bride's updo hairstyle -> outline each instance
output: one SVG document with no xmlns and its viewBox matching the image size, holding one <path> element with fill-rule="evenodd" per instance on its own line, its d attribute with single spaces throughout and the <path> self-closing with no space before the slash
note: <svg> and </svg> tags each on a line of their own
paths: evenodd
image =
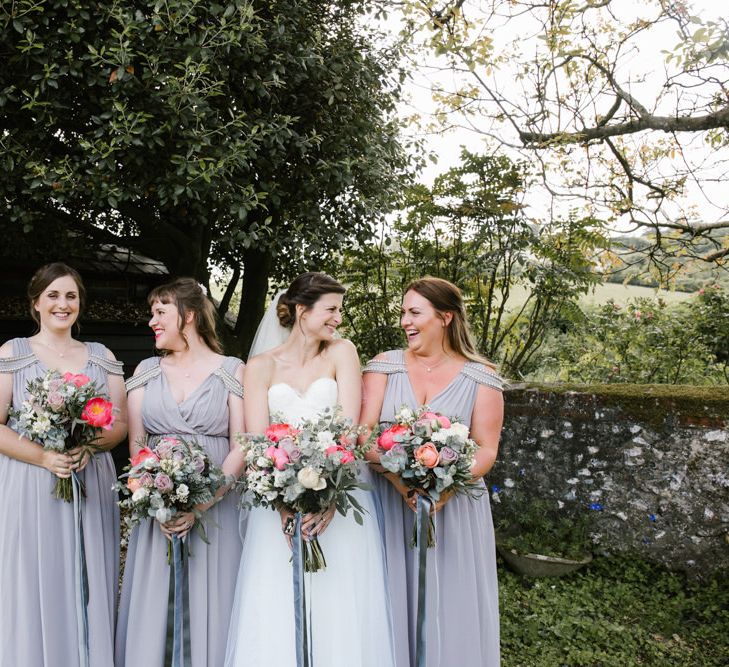
<svg viewBox="0 0 729 667">
<path fill-rule="evenodd" d="M 216 331 L 216 312 L 213 304 L 208 298 L 203 286 L 192 278 L 182 277 L 155 288 L 148 294 L 147 301 L 150 306 L 156 301 L 166 304 L 173 304 L 177 307 L 179 315 L 178 329 L 185 342 L 186 348 L 190 347 L 183 331 L 187 312 L 194 312 L 194 324 L 197 332 L 209 348 L 220 355 L 224 352 Z"/>
<path fill-rule="evenodd" d="M 444 313 L 452 313 L 451 322 L 445 326 L 447 339 L 451 349 L 468 360 L 483 364 L 491 368 L 495 368 L 494 364 L 490 362 L 478 353 L 468 322 L 465 305 L 461 291 L 456 285 L 444 279 L 428 276 L 411 282 L 406 288 L 404 292 L 413 291 L 428 300 L 435 310 L 439 318 L 445 322 Z"/>
<path fill-rule="evenodd" d="M 298 276 L 290 285 L 286 292 L 281 295 L 278 301 L 276 310 L 279 321 L 282 327 L 291 328 L 296 322 L 296 305 L 302 305 L 307 310 L 311 309 L 321 296 L 328 294 L 345 294 L 346 290 L 337 280 L 323 272 L 308 272 Z"/>
<path fill-rule="evenodd" d="M 80 329 L 79 320 L 85 308 L 86 292 L 81 276 L 75 269 L 62 262 L 54 262 L 40 267 L 33 275 L 27 287 L 27 293 L 30 314 L 40 331 L 40 317 L 34 306 L 40 297 L 49 285 L 57 279 L 63 277 L 68 276 L 73 279 L 77 286 L 79 301 L 79 313 L 73 328 L 77 333 Z"/>
</svg>

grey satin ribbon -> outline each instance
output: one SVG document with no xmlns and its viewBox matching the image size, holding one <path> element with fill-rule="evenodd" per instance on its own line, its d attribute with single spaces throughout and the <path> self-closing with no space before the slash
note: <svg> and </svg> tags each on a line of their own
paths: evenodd
<svg viewBox="0 0 729 667">
<path fill-rule="evenodd" d="M 417 494 L 416 517 L 416 530 L 418 570 L 418 591 L 416 625 L 416 654 L 415 667 L 425 667 L 427 650 L 426 641 L 426 627 L 427 559 L 429 518 L 432 503 L 430 499 L 421 494 Z"/>
<path fill-rule="evenodd" d="M 293 582 L 296 650 L 296 667 L 314 667 L 311 653 L 311 641 L 306 615 L 306 603 L 303 536 L 301 532 L 302 514 L 296 513 L 294 519 L 293 550 Z"/>
<path fill-rule="evenodd" d="M 170 580 L 168 598 L 167 636 L 165 658 L 165 667 L 191 667 L 191 653 L 190 636 L 188 563 L 183 542 L 177 535 L 172 535 L 172 562 L 170 566 Z"/>
<path fill-rule="evenodd" d="M 75 540 L 75 562 L 74 566 L 76 586 L 75 601 L 77 624 L 77 634 L 79 650 L 79 661 L 80 667 L 90 667 L 90 659 L 88 612 L 89 588 L 88 583 L 81 506 L 81 499 L 85 495 L 83 485 L 76 472 L 72 472 L 71 476 L 72 484 Z"/>
</svg>

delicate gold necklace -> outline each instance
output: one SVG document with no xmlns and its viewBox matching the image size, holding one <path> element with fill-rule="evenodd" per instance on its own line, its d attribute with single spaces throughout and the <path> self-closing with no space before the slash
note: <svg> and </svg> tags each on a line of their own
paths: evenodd
<svg viewBox="0 0 729 667">
<path fill-rule="evenodd" d="M 413 356 L 418 363 L 425 368 L 426 372 L 430 373 L 434 369 L 438 367 L 448 359 L 448 355 L 446 354 L 436 363 L 429 366 L 420 359 L 417 355 L 413 353 Z"/>
<path fill-rule="evenodd" d="M 35 340 L 45 347 L 55 352 L 59 357 L 63 358 L 75 341 L 73 339 L 61 350 L 60 350 L 39 338 Z"/>
</svg>

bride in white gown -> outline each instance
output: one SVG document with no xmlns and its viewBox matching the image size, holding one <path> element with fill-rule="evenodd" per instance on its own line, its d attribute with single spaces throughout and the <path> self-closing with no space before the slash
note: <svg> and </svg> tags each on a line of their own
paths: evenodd
<svg viewBox="0 0 729 667">
<path fill-rule="evenodd" d="M 249 431 L 261 433 L 269 426 L 269 414 L 277 414 L 293 425 L 339 403 L 345 417 L 358 422 L 361 396 L 360 364 L 354 346 L 348 341 L 335 339 L 335 330 L 340 323 L 343 288 L 336 280 L 319 272 L 300 275 L 276 302 L 278 323 L 270 323 L 274 310 L 265 316 L 254 343 L 244 379 L 246 424 Z M 309 610 L 313 660 L 315 667 L 393 667 L 394 661 L 389 602 L 385 586 L 384 559 L 375 501 L 372 491 L 357 490 L 355 494 L 366 511 L 363 525 L 358 525 L 350 513 L 345 518 L 331 510 L 303 517 L 303 535 L 317 535 L 327 562 L 326 570 L 306 575 L 306 593 Z M 248 513 L 226 652 L 225 667 L 296 667 L 293 582 L 290 544 L 282 529 L 289 515 L 257 507 Z M 260 349 L 275 345 L 282 339 L 281 332 L 287 336 L 283 344 L 259 354 Z M 363 463 L 360 474 L 367 483 L 369 471 Z"/>
</svg>

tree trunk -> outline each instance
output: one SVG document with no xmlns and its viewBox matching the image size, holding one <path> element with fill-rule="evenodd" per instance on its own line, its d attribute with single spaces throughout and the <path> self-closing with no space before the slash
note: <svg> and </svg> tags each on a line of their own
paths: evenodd
<svg viewBox="0 0 729 667">
<path fill-rule="evenodd" d="M 267 252 L 252 248 L 244 251 L 243 264 L 243 276 L 241 301 L 235 329 L 235 352 L 242 358 L 246 358 L 253 340 L 258 324 L 263 316 L 268 288 L 268 280 L 272 265 L 272 256 Z"/>
</svg>

